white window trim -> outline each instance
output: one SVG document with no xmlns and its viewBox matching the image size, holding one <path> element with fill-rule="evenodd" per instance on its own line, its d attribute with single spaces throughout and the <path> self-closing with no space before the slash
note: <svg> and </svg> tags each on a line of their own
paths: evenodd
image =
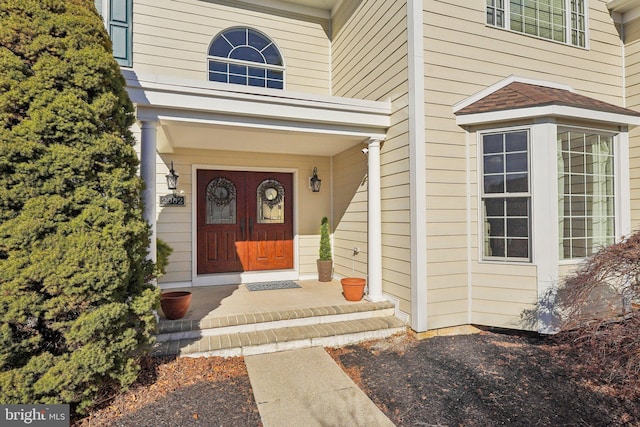
<svg viewBox="0 0 640 427">
<path fill-rule="evenodd" d="M 281 71 L 283 74 L 282 89 L 266 88 L 261 89 L 280 91 L 287 90 L 287 64 L 282 50 L 273 38 L 253 27 L 238 26 L 226 28 L 212 37 L 207 48 L 207 58 L 205 62 L 205 77 L 207 82 L 214 82 L 209 79 L 209 61 L 211 60 L 233 64 L 241 65 L 251 67 L 258 67 L 276 71 Z M 258 32 L 271 41 L 271 42 L 279 52 L 283 65 L 281 66 L 266 64 L 262 64 L 254 62 L 216 56 L 208 54 L 212 43 L 225 32 L 236 28 L 240 28 L 244 29 L 248 28 Z M 230 84 L 241 87 L 250 88 L 261 88 L 260 86 L 242 85 L 237 85 L 230 83 L 222 83 L 226 85 Z"/>
<path fill-rule="evenodd" d="M 530 265 L 534 263 L 534 247 L 535 243 L 534 238 L 534 183 L 533 179 L 534 175 L 532 168 L 533 163 L 532 156 L 534 132 L 533 126 L 511 126 L 509 127 L 500 127 L 483 129 L 477 132 L 476 138 L 477 154 L 476 152 L 478 177 L 477 181 L 477 234 L 478 238 L 477 243 L 477 250 L 478 262 L 484 264 L 525 265 Z M 519 131 L 527 131 L 528 135 L 528 169 L 529 190 L 527 194 L 523 195 L 514 195 L 513 197 L 529 197 L 529 258 L 525 260 L 521 258 L 497 258 L 485 257 L 483 250 L 484 240 L 484 219 L 483 208 L 484 190 L 483 140 L 483 136 L 489 134 L 516 132 Z"/>
<path fill-rule="evenodd" d="M 500 26 L 495 24 L 490 24 L 486 22 L 486 10 L 487 6 L 485 3 L 485 26 L 496 29 L 507 31 L 512 33 L 530 37 L 537 39 L 569 46 L 581 49 L 590 50 L 589 11 L 589 0 L 584 0 L 584 5 L 585 11 L 584 15 L 585 23 L 585 46 L 582 46 L 571 43 L 571 7 L 570 0 L 565 0 L 565 37 L 566 41 L 563 42 L 535 35 L 529 34 L 523 31 L 512 30 L 510 25 L 511 19 L 510 9 L 511 7 L 510 0 L 504 0 L 504 26 Z"/>
</svg>

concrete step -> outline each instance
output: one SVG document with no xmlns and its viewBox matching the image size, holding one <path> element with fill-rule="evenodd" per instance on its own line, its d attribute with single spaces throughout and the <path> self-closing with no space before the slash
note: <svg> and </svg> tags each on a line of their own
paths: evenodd
<svg viewBox="0 0 640 427">
<path fill-rule="evenodd" d="M 369 303 L 364 303 L 250 314 L 213 317 L 196 320 L 160 321 L 156 344 L 153 349 L 153 354 L 161 356 L 221 356 L 226 357 L 265 353 L 317 346 L 340 346 L 367 340 L 387 337 L 405 330 L 405 323 L 393 316 L 393 304 L 387 302 Z"/>
</svg>

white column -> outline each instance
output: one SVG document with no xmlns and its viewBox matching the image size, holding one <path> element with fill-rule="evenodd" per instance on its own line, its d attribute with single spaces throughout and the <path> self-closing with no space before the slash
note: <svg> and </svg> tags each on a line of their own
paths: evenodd
<svg viewBox="0 0 640 427">
<path fill-rule="evenodd" d="M 154 262 L 156 262 L 156 183 L 156 150 L 157 128 L 157 122 L 153 121 L 143 121 L 140 123 L 141 131 L 140 170 L 141 177 L 145 184 L 145 188 L 143 192 L 144 210 L 143 217 L 151 226 L 150 244 L 148 258 Z"/>
<path fill-rule="evenodd" d="M 381 197 L 380 152 L 381 140 L 368 140 L 368 258 L 367 262 L 368 268 L 368 294 L 366 299 L 373 302 L 385 300 L 382 294 L 382 248 L 381 213 Z"/>
</svg>

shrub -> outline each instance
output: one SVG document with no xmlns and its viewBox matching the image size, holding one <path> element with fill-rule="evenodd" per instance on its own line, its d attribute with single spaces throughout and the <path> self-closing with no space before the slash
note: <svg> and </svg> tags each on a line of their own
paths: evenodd
<svg viewBox="0 0 640 427">
<path fill-rule="evenodd" d="M 331 246 L 330 239 L 329 223 L 327 217 L 323 217 L 321 221 L 320 232 L 320 238 L 319 259 L 322 261 L 327 261 L 332 260 Z"/>
<path fill-rule="evenodd" d="M 169 263 L 169 257 L 173 252 L 173 248 L 162 239 L 157 239 L 157 249 L 156 272 L 156 276 L 160 276 L 166 274 L 166 268 Z"/>
<path fill-rule="evenodd" d="M 111 54 L 111 43 L 91 0 L 0 0 L 0 272 L 0 403 L 72 403 L 80 412 L 92 403 L 101 387 L 126 386 L 137 377 L 136 355 L 151 341 L 155 325 L 154 309 L 158 304 L 158 289 L 146 282 L 153 274 L 153 264 L 146 260 L 150 228 L 142 218 L 141 180 L 136 175 L 138 163 L 130 127 L 134 121 L 132 105 L 124 89 L 124 81 Z"/>
</svg>

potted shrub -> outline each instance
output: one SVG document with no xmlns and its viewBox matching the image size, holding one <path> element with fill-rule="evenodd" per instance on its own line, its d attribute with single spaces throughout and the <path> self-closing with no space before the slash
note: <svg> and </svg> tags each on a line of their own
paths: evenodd
<svg viewBox="0 0 640 427">
<path fill-rule="evenodd" d="M 330 236 L 328 217 L 323 217 L 321 221 L 320 232 L 320 236 L 319 259 L 317 260 L 318 278 L 319 282 L 329 282 L 332 278 L 332 258 Z"/>
</svg>

